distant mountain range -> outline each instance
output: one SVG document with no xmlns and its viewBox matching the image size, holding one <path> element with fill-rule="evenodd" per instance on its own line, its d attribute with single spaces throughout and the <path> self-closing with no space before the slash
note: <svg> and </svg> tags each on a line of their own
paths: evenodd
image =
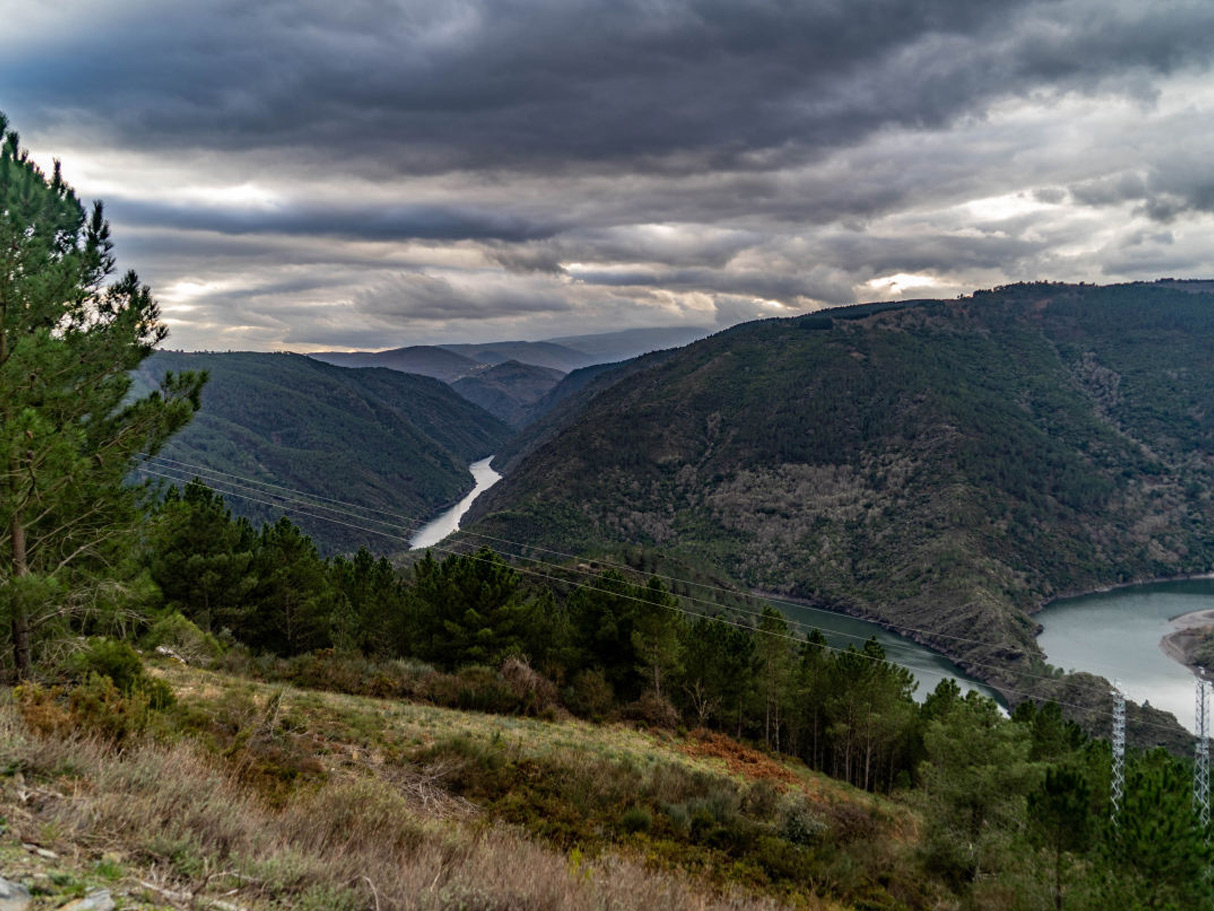
<svg viewBox="0 0 1214 911">
<path fill-rule="evenodd" d="M 410 519 L 424 520 L 471 489 L 468 463 L 494 453 L 513 434 L 510 428 L 436 379 L 385 369 L 348 370 L 298 355 L 249 353 L 197 354 L 161 351 L 144 362 L 136 377 L 141 388 L 151 388 L 166 371 L 205 370 L 210 374 L 199 413 L 150 466 L 156 471 L 188 481 L 195 473 L 224 490 L 232 510 L 259 522 L 282 514 L 273 485 L 363 507 L 346 516 L 310 506 L 302 511 L 330 517 L 326 520 L 306 517 L 296 504 L 287 514 L 329 551 L 352 550 L 363 544 L 381 553 L 406 549 L 406 542 L 350 527 L 369 525 L 407 537 Z M 220 485 L 214 472 L 231 473 L 233 480 Z"/>
<path fill-rule="evenodd" d="M 1018 285 L 960 300 L 860 306 L 745 324 L 679 349 L 591 374 L 504 448 L 496 463 L 508 476 L 473 506 L 475 527 L 502 539 L 560 550 L 592 551 L 639 543 L 699 565 L 713 565 L 746 587 L 795 597 L 906 629 L 980 676 L 1007 687 L 1023 683 L 1020 673 L 1042 668 L 1031 612 L 1052 596 L 1138 580 L 1210 571 L 1214 559 L 1214 294 L 1193 282 L 1114 286 Z"/>
<path fill-rule="evenodd" d="M 516 428 L 524 425 L 547 409 L 536 404 L 569 372 L 601 364 L 626 360 L 657 349 L 674 347 L 705 336 L 712 330 L 694 327 L 676 328 L 636 329 L 596 335 L 573 336 L 538 342 L 517 341 L 433 346 L 412 346 L 373 352 L 317 352 L 310 357 L 342 367 L 381 367 L 435 378 L 452 385 L 456 391 Z"/>
<path fill-rule="evenodd" d="M 232 509 L 258 523 L 282 514 L 284 493 L 295 491 L 356 505 L 353 516 L 292 502 L 287 513 L 327 551 L 351 550 L 364 544 L 379 552 L 404 550 L 410 520 L 425 520 L 472 487 L 467 464 L 501 450 L 518 429 L 562 399 L 555 388 L 576 389 L 596 358 L 675 338 L 664 329 L 568 339 L 589 344 L 596 354 L 549 342 L 506 342 L 480 345 L 416 346 L 380 352 L 332 352 L 312 357 L 284 354 L 158 352 L 142 365 L 136 377 L 137 391 L 149 391 L 166 371 L 207 370 L 210 376 L 196 420 L 172 440 L 150 469 L 183 483 L 196 473 L 224 492 Z M 392 532 L 396 538 L 367 532 L 353 526 L 371 526 Z"/>
</svg>

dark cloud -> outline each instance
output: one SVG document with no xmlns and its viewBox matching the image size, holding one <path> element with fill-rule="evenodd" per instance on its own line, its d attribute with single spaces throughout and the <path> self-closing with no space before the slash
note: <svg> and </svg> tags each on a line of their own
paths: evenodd
<svg viewBox="0 0 1214 911">
<path fill-rule="evenodd" d="M 448 332 L 535 338 L 632 325 L 715 324 L 917 289 L 945 294 L 1021 279 L 1127 278 L 1214 268 L 1205 239 L 1214 209 L 1208 128 L 1214 6 L 1206 0 L 498 0 L 205 0 L 194 5 L 118 0 L 101 16 L 82 0 L 64 0 L 16 21 L 0 66 L 1 103 L 19 127 L 64 157 L 68 179 L 105 196 L 123 258 L 154 283 L 180 337 L 245 338 L 248 344 L 390 345 Z"/>
<path fill-rule="evenodd" d="M 226 2 L 140 8 L 60 40 L 53 66 L 10 53 L 0 68 L 0 79 L 28 92 L 46 117 L 87 117 L 127 146 L 250 151 L 367 170 L 419 173 L 457 169 L 560 169 L 589 164 L 682 173 L 716 170 L 765 170 L 852 142 L 882 126 L 937 127 L 995 97 L 1046 89 L 1089 88 L 1135 68 L 1161 74 L 1210 57 L 1214 5 L 1174 2 L 1165 16 L 1152 4 L 945 0 L 822 0 L 795 4 L 725 0 L 575 0 L 520 2 L 299 3 L 294 0 L 230 0 Z M 118 37 L 133 53 L 113 53 Z"/>
<path fill-rule="evenodd" d="M 107 207 L 111 217 L 145 226 L 190 229 L 227 234 L 274 234 L 320 236 L 373 240 L 434 240 L 495 239 L 518 241 L 549 236 L 557 230 L 557 225 L 535 222 L 507 211 L 494 211 L 458 206 L 400 205 L 370 200 L 356 207 L 344 204 L 316 205 L 287 205 L 259 208 L 223 207 L 158 203 L 118 198 Z"/>
<path fill-rule="evenodd" d="M 402 319 L 457 320 L 565 311 L 571 307 L 566 296 L 545 285 L 528 287 L 515 282 L 485 285 L 476 283 L 459 284 L 446 277 L 417 271 L 398 274 L 391 279 L 359 293 L 355 296 L 355 306 L 361 312 L 375 316 Z"/>
</svg>

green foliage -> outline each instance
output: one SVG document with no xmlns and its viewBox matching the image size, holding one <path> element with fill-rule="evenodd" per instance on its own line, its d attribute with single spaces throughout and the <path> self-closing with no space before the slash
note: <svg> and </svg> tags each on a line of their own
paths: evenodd
<svg viewBox="0 0 1214 911">
<path fill-rule="evenodd" d="M 6 252 L 0 265 L 0 511 L 6 518 L 0 533 L 0 606 L 9 622 L 16 675 L 29 678 L 39 641 L 60 636 L 103 607 L 122 601 L 113 595 L 130 579 L 131 563 L 125 559 L 138 521 L 138 492 L 122 482 L 138 458 L 159 451 L 170 435 L 187 423 L 197 407 L 204 374 L 166 374 L 149 396 L 132 398 L 130 374 L 167 335 L 150 292 L 132 271 L 109 283 L 115 264 L 108 225 L 98 202 L 89 215 L 56 167 L 49 178 L 37 167 L 0 114 L 0 247 Z"/>
<path fill-rule="evenodd" d="M 160 351 L 142 365 L 136 381 L 149 387 L 174 370 L 206 370 L 210 376 L 197 419 L 168 445 L 162 455 L 181 464 L 168 473 L 188 477 L 194 471 L 227 473 L 354 504 L 375 511 L 414 516 L 430 514 L 458 500 L 471 486 L 467 464 L 492 453 L 511 435 L 510 428 L 436 379 L 390 370 L 340 368 L 300 355 L 257 353 L 188 353 Z M 387 535 L 360 531 L 345 524 L 300 515 L 297 521 L 325 553 L 352 552 L 365 545 L 378 552 L 404 549 L 398 526 L 382 526 Z M 243 498 L 234 498 L 230 507 L 259 526 L 277 518 L 278 510 Z"/>
<path fill-rule="evenodd" d="M 181 614 L 174 611 L 155 621 L 142 639 L 143 646 L 150 649 L 161 647 L 171 650 L 174 654 L 189 664 L 204 665 L 214 662 L 222 653 L 223 648 L 215 637 L 201 630 L 193 623 Z"/>
<path fill-rule="evenodd" d="M 69 663 L 70 668 L 78 679 L 83 679 L 92 674 L 108 677 L 119 690 L 128 692 L 146 676 L 140 658 L 129 644 L 121 640 L 100 639 L 91 642 L 87 648 L 74 654 Z"/>
<path fill-rule="evenodd" d="M 513 446 L 530 452 L 478 507 L 482 530 L 503 538 L 567 550 L 570 538 L 589 552 L 608 546 L 646 544 L 678 558 L 710 563 L 746 587 L 789 593 L 822 604 L 843 605 L 897 626 L 913 615 L 916 627 L 955 636 L 957 624 L 983 630 L 990 647 L 951 637 L 940 641 L 953 657 L 1006 668 L 1011 676 L 1038 655 L 1029 609 L 1059 592 L 1208 570 L 1214 558 L 1214 472 L 1202 455 L 1214 448 L 1214 372 L 1207 355 L 1214 338 L 1210 293 L 1138 284 L 1107 288 L 1048 285 L 1014 286 L 960 301 L 920 303 L 742 325 L 659 359 L 639 362 L 531 429 Z"/>
<path fill-rule="evenodd" d="M 646 809 L 639 807 L 631 807 L 620 817 L 620 827 L 626 832 L 630 834 L 649 831 L 653 824 L 652 816 Z"/>
<path fill-rule="evenodd" d="M 1211 833 L 1202 831 L 1192 809 L 1191 774 L 1165 751 L 1155 751 L 1132 765 L 1127 774 L 1124 806 L 1102 844 L 1107 876 L 1103 890 L 1110 904 L 1129 909 L 1214 909 L 1214 883 L 1208 873 L 1214 857 L 1209 841 Z"/>
<path fill-rule="evenodd" d="M 99 680 L 106 680 L 122 695 L 130 697 L 136 694 L 145 699 L 152 709 L 163 709 L 172 705 L 174 698 L 172 691 L 164 682 L 148 675 L 139 656 L 126 641 L 111 639 L 97 639 L 90 642 L 87 648 L 72 655 L 68 662 L 68 670 L 80 688 L 100 686 Z"/>
<path fill-rule="evenodd" d="M 509 655 L 521 652 L 525 647 L 536 605 L 522 588 L 520 575 L 488 547 L 469 555 L 454 555 L 439 563 L 429 554 L 414 566 L 414 606 L 417 629 L 416 647 L 418 656 L 448 668 L 469 663 L 497 664 Z"/>
</svg>

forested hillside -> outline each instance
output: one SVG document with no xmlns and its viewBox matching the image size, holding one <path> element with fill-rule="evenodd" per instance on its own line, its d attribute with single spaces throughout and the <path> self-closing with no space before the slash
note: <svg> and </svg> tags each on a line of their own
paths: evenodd
<svg viewBox="0 0 1214 911">
<path fill-rule="evenodd" d="M 749 587 L 791 595 L 920 631 L 917 636 L 993 681 L 1009 685 L 1039 661 L 1031 612 L 1051 596 L 1134 580 L 1208 571 L 1214 559 L 1214 507 L 1210 495 L 1214 449 L 1214 297 L 1183 285 L 1071 286 L 1039 284 L 1010 287 L 956 301 L 846 308 L 798 318 L 749 323 L 687 347 L 583 400 L 514 471 L 473 509 L 480 528 L 508 540 L 568 548 L 638 541 L 714 563 Z"/>
<path fill-rule="evenodd" d="M 463 495 L 472 485 L 467 464 L 492 453 L 511 433 L 508 427 L 437 380 L 384 369 L 345 369 L 296 355 L 243 353 L 201 354 L 158 352 L 140 367 L 140 377 L 155 382 L 168 371 L 205 370 L 210 374 L 197 418 L 164 449 L 157 469 L 188 481 L 194 465 L 408 517 L 423 518 Z M 292 515 L 326 550 L 354 550 L 362 543 L 380 550 L 403 550 L 404 542 L 362 532 L 337 522 L 312 519 L 293 510 Z M 245 492 L 251 499 L 233 499 L 233 509 L 258 522 L 280 516 L 283 507 L 255 501 L 276 501 L 263 490 Z"/>
<path fill-rule="evenodd" d="M 486 368 L 452 383 L 452 388 L 459 394 L 515 428 L 526 423 L 534 405 L 559 383 L 565 374 L 558 370 L 510 360 Z"/>
</svg>

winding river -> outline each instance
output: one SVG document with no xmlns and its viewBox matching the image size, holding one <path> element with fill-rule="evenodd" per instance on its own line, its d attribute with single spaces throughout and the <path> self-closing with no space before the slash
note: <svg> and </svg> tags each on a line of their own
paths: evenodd
<svg viewBox="0 0 1214 911">
<path fill-rule="evenodd" d="M 475 484 L 474 488 L 456 504 L 419 529 L 410 540 L 410 550 L 418 550 L 434 546 L 459 529 L 460 521 L 477 497 L 500 479 L 501 475 L 490 467 L 493 455 L 469 465 L 469 470 L 473 477 Z"/>
<path fill-rule="evenodd" d="M 921 702 L 943 678 L 955 678 L 964 692 L 975 689 L 1002 702 L 995 690 L 969 677 L 942 655 L 873 623 L 795 603 L 781 601 L 778 606 L 801 632 L 811 627 L 819 628 L 832 646 L 845 650 L 850 644 L 860 648 L 870 636 L 876 636 L 890 660 L 911 670 L 919 684 L 914 697 Z M 433 547 L 458 530 L 462 518 L 477 497 L 500 479 L 501 475 L 490 467 L 492 455 L 468 466 L 476 486 L 456 504 L 419 529 L 410 540 L 410 549 L 415 550 Z"/>
<path fill-rule="evenodd" d="M 1195 677 L 1185 666 L 1165 654 L 1160 646 L 1161 638 L 1175 630 L 1169 620 L 1191 612 L 1214 609 L 1214 578 L 1146 584 L 1056 601 L 1041 610 L 1035 617 L 1044 628 L 1037 639 L 1049 663 L 1065 670 L 1087 671 L 1118 682 L 1129 699 L 1173 713 L 1181 724 L 1194 731 Z"/>
</svg>

